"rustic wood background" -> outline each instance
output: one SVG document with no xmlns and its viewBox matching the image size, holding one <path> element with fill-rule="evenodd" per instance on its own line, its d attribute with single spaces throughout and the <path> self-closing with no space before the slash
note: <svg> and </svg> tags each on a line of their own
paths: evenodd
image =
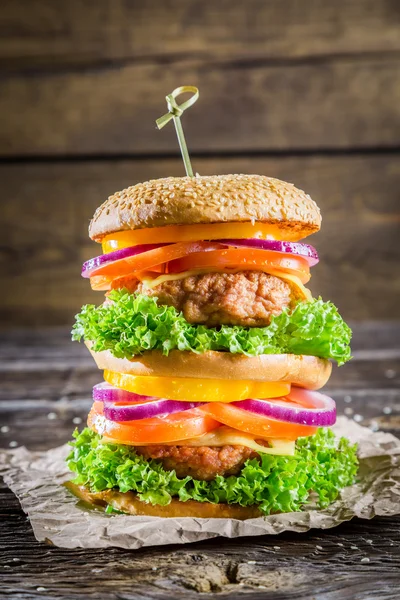
<svg viewBox="0 0 400 600">
<path fill-rule="evenodd" d="M 130 0 L 68 0 L 3 0 L 0 10 L 0 66 L 3 72 L 0 93 L 0 180 L 2 184 L 0 325 L 36 326 L 69 324 L 82 303 L 101 300 L 79 276 L 81 261 L 100 252 L 100 248 L 87 238 L 87 226 L 94 209 L 111 193 L 139 181 L 162 176 L 184 174 L 172 126 L 157 132 L 154 121 L 166 111 L 164 96 L 178 85 L 191 84 L 200 87 L 201 100 L 186 113 L 183 120 L 195 170 L 202 173 L 254 172 L 276 176 L 306 189 L 320 205 L 324 219 L 322 232 L 310 239 L 320 252 L 321 260 L 313 275 L 312 291 L 336 302 L 347 319 L 400 317 L 399 226 L 400 148 L 400 3 L 393 0 L 316 0 L 304 3 L 293 0 Z"/>
<path fill-rule="evenodd" d="M 334 372 L 327 389 L 337 402 L 339 412 L 372 428 L 400 434 L 399 364 L 400 314 L 400 210 L 400 1 L 394 0 L 24 0 L 2 0 L 0 7 L 0 181 L 2 185 L 0 231 L 0 326 L 14 329 L 0 336 L 0 447 L 50 448 L 69 440 L 73 428 L 84 423 L 90 403 L 91 388 L 101 376 L 82 345 L 70 343 L 68 329 L 82 303 L 101 300 L 79 276 L 81 263 L 101 250 L 87 238 L 87 227 L 94 210 L 111 193 L 142 180 L 184 173 L 172 126 L 157 132 L 154 120 L 166 111 L 164 96 L 180 85 L 198 85 L 202 98 L 183 118 L 195 170 L 202 174 L 254 172 L 288 180 L 310 192 L 323 211 L 323 231 L 310 239 L 320 252 L 321 262 L 313 271 L 312 291 L 336 302 L 345 318 L 354 322 L 353 362 Z M 52 548 L 35 541 L 28 521 L 14 495 L 0 482 L 0 597 L 21 599 L 82 600 L 212 599 L 216 596 L 254 600 L 399 600 L 399 517 L 354 520 L 333 530 L 227 541 L 219 539 L 183 547 L 151 548 L 134 552 L 115 549 L 84 551 Z"/>
</svg>

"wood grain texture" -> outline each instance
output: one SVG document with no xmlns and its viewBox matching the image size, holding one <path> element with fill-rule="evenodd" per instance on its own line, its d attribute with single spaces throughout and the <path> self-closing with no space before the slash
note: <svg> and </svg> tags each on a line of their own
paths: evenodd
<svg viewBox="0 0 400 600">
<path fill-rule="evenodd" d="M 87 302 L 100 302 L 102 296 L 91 291 L 88 282 L 80 277 L 80 268 L 83 261 L 101 252 L 100 246 L 90 241 L 87 235 L 87 226 L 96 207 L 112 193 L 136 182 L 168 175 L 182 175 L 183 167 L 180 159 L 140 160 L 2 165 L 0 169 L 5 201 L 2 212 L 0 278 L 4 281 L 0 302 L 0 321 L 3 326 L 24 325 L 55 325 L 72 323 L 74 314 Z M 313 157 L 193 159 L 194 168 L 202 174 L 238 172 L 271 175 L 294 183 L 311 194 L 321 208 L 323 219 L 321 232 L 309 238 L 320 254 L 320 264 L 314 268 L 310 286 L 314 293 L 336 302 L 345 318 L 398 318 L 400 302 L 399 252 L 400 216 L 399 212 L 400 158 L 396 155 L 385 154 L 377 156 L 364 155 Z"/>
<path fill-rule="evenodd" d="M 165 63 L 180 61 L 195 56 L 207 59 L 290 58 L 317 57 L 331 54 L 392 52 L 400 50 L 398 27 L 399 8 L 397 3 L 390 0 L 351 0 L 337 0 L 332 4 L 319 0 L 315 0 L 306 8 L 295 0 L 248 0 L 244 3 L 239 0 L 191 0 L 147 1 L 99 0 L 95 2 L 77 0 L 55 3 L 48 0 L 3 0 L 0 18 L 0 28 L 7 33 L 0 39 L 0 64 L 7 69 L 80 66 L 118 61 L 157 61 Z"/>
<path fill-rule="evenodd" d="M 184 548 L 170 546 L 130 552 L 116 549 L 98 550 L 68 550 L 48 547 L 35 541 L 28 522 L 8 493 L 4 493 L 8 501 L 3 511 L 8 521 L 2 532 L 3 549 L 0 553 L 3 596 L 16 600 L 40 598 L 86 600 L 90 598 L 113 600 L 165 600 L 175 598 L 214 600 L 219 595 L 230 600 L 308 600 L 312 598 L 323 600 L 397 600 L 399 592 L 399 518 L 377 518 L 370 522 L 355 520 L 325 533 L 285 534 L 259 538 L 197 543 Z"/>
<path fill-rule="evenodd" d="M 10 428 L 0 436 L 0 446 L 7 447 L 10 441 L 29 444 L 32 449 L 44 449 L 69 440 L 74 426 L 73 418 L 84 422 L 91 403 L 91 392 L 94 385 L 102 380 L 102 375 L 83 344 L 71 343 L 68 328 L 61 328 L 54 331 L 49 329 L 39 333 L 27 330 L 4 332 L 0 338 L 0 375 L 2 382 L 0 393 L 0 420 Z M 339 411 L 349 416 L 360 415 L 366 424 L 374 423 L 387 430 L 400 431 L 400 420 L 396 415 L 400 399 L 400 321 L 388 323 L 353 323 L 352 361 L 340 368 L 334 367 L 333 373 L 325 389 L 336 399 Z M 43 430 L 47 433 L 43 439 Z"/>
<path fill-rule="evenodd" d="M 154 120 L 166 112 L 165 96 L 181 83 L 197 85 L 201 92 L 201 101 L 184 114 L 185 131 L 191 152 L 272 151 L 293 149 L 397 147 L 400 124 L 400 58 L 385 58 L 339 59 L 321 64 L 282 65 L 278 68 L 260 63 L 244 66 L 240 64 L 198 60 L 170 65 L 130 65 L 81 71 L 77 73 L 62 72 L 23 74 L 14 73 L 4 78 L 0 93 L 0 156 L 11 156 L 107 154 L 176 152 L 176 137 L 172 126 L 158 132 Z"/>
<path fill-rule="evenodd" d="M 400 517 L 376 518 L 370 521 L 355 520 L 323 533 L 315 530 L 302 534 L 290 533 L 237 540 L 212 540 L 181 547 L 171 546 L 131 551 L 117 549 L 97 550 L 70 550 L 55 548 L 37 542 L 15 496 L 0 483 L 0 573 L 2 582 L 0 597 L 22 600 L 49 598 L 53 600 L 166 600 L 176 598 L 212 600 L 219 595 L 230 600 L 310 600 L 398 600 L 400 593 Z M 0 446 L 7 447 L 10 441 L 27 444 L 31 448 L 44 449 L 65 442 L 79 419 L 84 421 L 89 405 L 90 374 L 97 372 L 85 362 L 85 348 L 69 342 L 67 329 L 5 332 L 0 339 L 0 369 L 11 376 L 0 402 L 0 423 L 10 428 L 0 433 Z M 341 379 L 331 379 L 329 386 L 341 412 L 349 408 L 363 417 L 362 423 L 400 434 L 399 392 L 393 360 L 400 355 L 399 341 L 400 323 L 370 323 L 355 324 L 353 362 L 340 369 Z M 22 382 L 28 382 L 33 373 L 42 373 L 42 381 L 31 380 L 24 390 Z M 358 373 L 358 386 L 353 388 L 354 373 Z M 82 376 L 74 377 L 81 368 Z"/>
<path fill-rule="evenodd" d="M 15 442 L 41 450 L 66 442 L 75 426 L 84 424 L 90 403 L 91 387 L 102 378 L 84 347 L 70 342 L 67 328 L 46 331 L 45 325 L 71 323 L 82 303 L 101 300 L 79 276 L 81 262 L 100 251 L 87 237 L 87 225 L 96 207 L 110 194 L 137 181 L 183 173 L 181 159 L 158 159 L 156 155 L 178 154 L 173 127 L 158 132 L 153 121 L 165 112 L 164 95 L 181 83 L 199 85 L 202 100 L 184 115 L 184 126 L 195 169 L 204 174 L 238 172 L 267 174 L 291 181 L 313 195 L 323 211 L 323 232 L 310 239 L 322 257 L 311 282 L 313 291 L 335 301 L 346 319 L 399 318 L 399 186 L 400 76 L 400 6 L 396 0 L 314 0 L 306 5 L 296 0 L 166 0 L 68 0 L 3 0 L 0 12 L 0 66 L 3 74 L 0 95 L 0 157 L 9 158 L 52 156 L 71 160 L 0 165 L 2 186 L 0 326 L 36 325 L 38 330 L 8 331 L 0 338 L 0 448 Z M 15 600 L 167 600 L 175 598 L 212 600 L 219 596 L 233 600 L 397 600 L 400 596 L 400 517 L 356 520 L 329 531 L 236 540 L 214 540 L 183 547 L 152 548 L 136 551 L 64 550 L 37 543 L 15 496 L 0 482 L 0 597 Z M 400 323 L 355 323 L 354 361 L 335 371 L 326 390 L 336 399 L 339 411 L 364 424 L 400 435 Z M 356 155 L 354 151 L 386 148 L 393 153 Z M 114 155 L 115 160 L 78 161 L 90 155 Z M 197 158 L 196 153 L 233 155 L 225 158 Z M 346 156 L 311 156 L 321 149 Z M 134 160 L 116 160 L 127 154 L 139 156 Z M 145 155 L 155 155 L 154 161 L 139 159 Z"/>
</svg>

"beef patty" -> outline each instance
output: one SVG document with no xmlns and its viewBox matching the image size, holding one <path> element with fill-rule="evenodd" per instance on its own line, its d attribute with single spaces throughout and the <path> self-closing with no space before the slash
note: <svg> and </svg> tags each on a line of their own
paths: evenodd
<svg viewBox="0 0 400 600">
<path fill-rule="evenodd" d="M 182 313 L 187 321 L 194 324 L 204 324 L 208 326 L 229 325 L 256 326 L 263 327 L 270 323 L 272 315 L 278 315 L 293 302 L 294 296 L 290 285 L 278 277 L 258 271 L 242 271 L 235 273 L 225 273 L 213 272 L 189 276 L 185 278 L 172 281 L 166 281 L 153 288 L 149 289 L 135 278 L 123 278 L 118 281 L 118 287 L 125 287 L 130 291 L 158 297 L 158 304 L 173 306 Z"/>
<path fill-rule="evenodd" d="M 178 477 L 183 478 L 189 475 L 195 479 L 208 481 L 213 479 L 218 475 L 225 476 L 238 474 L 246 460 L 259 455 L 253 450 L 243 446 L 233 446 L 227 445 L 219 447 L 210 447 L 208 446 L 196 447 L 153 445 L 155 446 L 135 447 L 135 451 L 139 454 L 148 459 L 155 459 L 161 461 L 166 470 L 175 470 Z"/>
</svg>

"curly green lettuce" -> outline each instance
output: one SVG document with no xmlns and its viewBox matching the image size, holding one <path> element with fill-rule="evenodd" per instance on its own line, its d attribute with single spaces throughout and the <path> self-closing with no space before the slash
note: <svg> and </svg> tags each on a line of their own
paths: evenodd
<svg viewBox="0 0 400 600">
<path fill-rule="evenodd" d="M 202 325 L 191 325 L 175 308 L 157 304 L 156 298 L 138 294 L 131 294 L 125 290 L 113 290 L 108 297 L 113 301 L 99 306 L 85 305 L 77 316 L 72 332 L 72 339 L 78 341 L 82 339 L 93 342 L 92 349 L 97 352 L 109 349 L 116 358 L 131 358 L 146 351 L 159 350 L 166 355 L 173 349 L 202 353 L 209 350 L 224 351 L 252 356 L 263 354 L 278 354 L 287 353 L 311 355 L 323 358 L 336 360 L 340 366 L 351 358 L 350 344 L 351 330 L 343 320 L 334 304 L 319 299 L 308 302 L 299 302 L 294 309 L 285 309 L 279 316 L 273 316 L 270 325 L 261 328 L 223 325 L 218 328 L 209 328 Z"/>
<path fill-rule="evenodd" d="M 166 471 L 160 462 L 140 457 L 130 446 L 102 443 L 99 435 L 86 428 L 81 433 L 75 432 L 75 441 L 70 444 L 74 447 L 67 459 L 68 466 L 76 475 L 74 484 L 87 486 L 93 493 L 117 487 L 121 492 L 134 491 L 142 501 L 153 504 L 168 505 L 174 496 L 182 501 L 193 500 L 204 502 L 238 504 L 242 506 L 257 505 L 263 514 L 298 511 L 310 500 L 310 493 L 314 491 L 319 507 L 326 507 L 336 499 L 343 488 L 353 483 L 358 469 L 356 447 L 344 438 L 337 439 L 330 429 L 319 429 L 315 435 L 297 440 L 295 456 L 291 457 L 264 455 L 257 459 L 247 460 L 238 476 L 217 476 L 213 481 L 200 481 L 190 477 L 178 478 L 175 471 Z"/>
</svg>

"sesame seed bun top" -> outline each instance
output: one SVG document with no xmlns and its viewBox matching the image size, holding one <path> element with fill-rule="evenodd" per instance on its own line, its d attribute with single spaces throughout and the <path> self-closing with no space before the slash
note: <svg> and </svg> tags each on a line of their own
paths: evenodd
<svg viewBox="0 0 400 600">
<path fill-rule="evenodd" d="M 265 176 L 235 174 L 231 175 L 184 177 L 174 177 L 152 180 L 132 186 L 113 195 L 97 209 L 89 227 L 89 236 L 98 242 L 106 235 L 120 231 L 175 225 L 185 225 L 236 222 L 261 222 L 275 224 L 282 230 L 290 230 L 297 233 L 297 238 L 305 237 L 320 229 L 321 219 L 320 212 L 315 202 L 304 192 L 289 183 Z"/>
</svg>

